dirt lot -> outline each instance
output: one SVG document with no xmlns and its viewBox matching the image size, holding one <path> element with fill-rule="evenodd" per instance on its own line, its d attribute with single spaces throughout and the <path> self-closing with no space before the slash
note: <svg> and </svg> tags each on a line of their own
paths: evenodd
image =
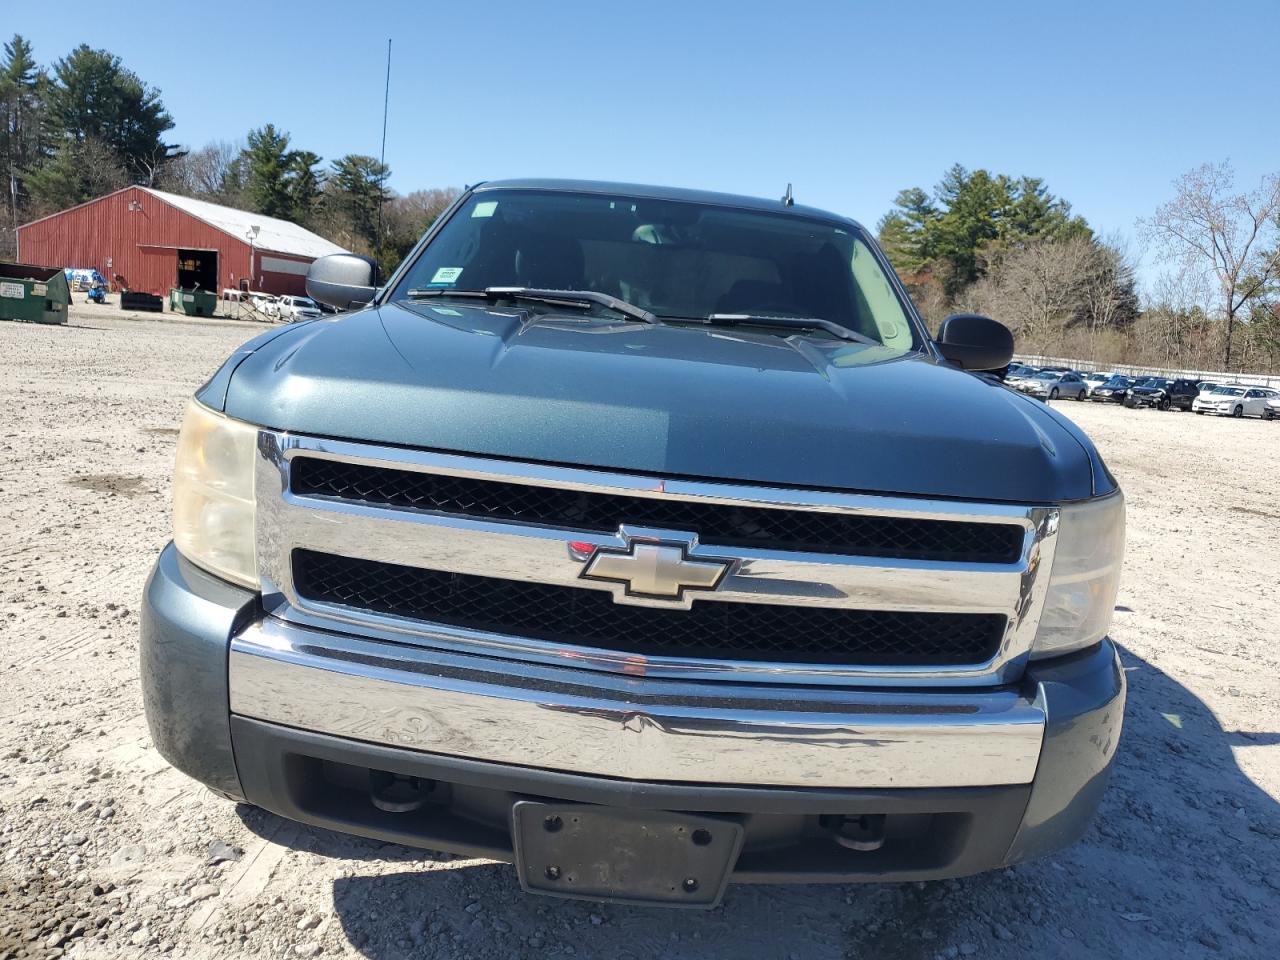
<svg viewBox="0 0 1280 960">
<path fill-rule="evenodd" d="M 723 907 L 706 914 L 582 905 L 522 895 L 508 866 L 442 858 L 304 828 L 219 799 L 166 766 L 148 742 L 137 679 L 138 604 L 143 579 L 168 534 L 169 475 L 181 410 L 191 392 L 239 342 L 263 328 L 255 324 L 122 317 L 119 311 L 78 307 L 66 328 L 0 323 L 0 920 L 0 960 L 13 957 L 214 956 L 484 957 L 1019 958 L 1023 957 L 1280 958 L 1280 424 L 1060 403 L 1093 436 L 1129 494 L 1129 555 L 1114 626 L 1131 685 L 1126 730 L 1104 811 L 1085 840 L 1056 858 L 989 875 L 934 884 L 731 889 Z"/>
</svg>

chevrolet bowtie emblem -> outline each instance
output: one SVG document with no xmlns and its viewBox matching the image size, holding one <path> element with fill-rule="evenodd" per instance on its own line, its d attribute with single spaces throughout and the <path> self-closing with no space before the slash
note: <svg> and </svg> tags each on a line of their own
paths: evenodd
<svg viewBox="0 0 1280 960">
<path fill-rule="evenodd" d="M 619 584 L 626 589 L 615 593 L 615 599 L 625 602 L 624 596 L 639 600 L 668 601 L 684 605 L 686 591 L 709 591 L 717 588 L 732 565 L 732 561 L 716 559 L 691 559 L 688 555 L 690 543 L 655 540 L 628 539 L 627 548 L 597 547 L 581 573 L 582 578 Z"/>
</svg>

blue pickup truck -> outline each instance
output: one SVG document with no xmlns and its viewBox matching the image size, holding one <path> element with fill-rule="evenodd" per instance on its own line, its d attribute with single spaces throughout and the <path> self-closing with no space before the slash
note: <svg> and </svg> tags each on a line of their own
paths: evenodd
<svg viewBox="0 0 1280 960">
<path fill-rule="evenodd" d="M 954 315 L 931 337 L 872 236 L 855 221 L 790 202 L 610 183 L 527 180 L 481 184 L 464 192 L 384 283 L 367 260 L 344 254 L 314 263 L 307 291 L 343 313 L 268 331 L 236 351 L 191 400 L 178 442 L 173 535 L 145 587 L 141 675 L 152 739 L 171 764 L 224 795 L 309 824 L 419 847 L 510 861 L 528 892 L 614 901 L 711 907 L 730 883 L 911 880 L 964 875 L 1044 855 L 1078 839 L 1098 807 L 1121 730 L 1125 684 L 1108 632 L 1124 545 L 1124 498 L 1093 445 L 1066 417 L 983 373 L 1009 364 L 1010 331 L 986 317 Z"/>
</svg>

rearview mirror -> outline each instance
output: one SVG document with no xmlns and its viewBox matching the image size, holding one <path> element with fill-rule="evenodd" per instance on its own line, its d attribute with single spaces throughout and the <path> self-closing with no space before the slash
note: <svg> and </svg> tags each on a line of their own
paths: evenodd
<svg viewBox="0 0 1280 960">
<path fill-rule="evenodd" d="M 339 311 L 344 311 L 371 303 L 376 292 L 377 270 L 375 263 L 368 258 L 353 254 L 336 254 L 319 258 L 312 263 L 307 274 L 305 284 L 308 296 Z"/>
<path fill-rule="evenodd" d="M 1012 360 L 1014 345 L 1013 336 L 1010 330 L 1002 324 L 984 316 L 973 314 L 956 314 L 947 317 L 940 326 L 936 343 L 944 358 L 953 364 L 967 370 L 996 370 L 1007 366 Z"/>
</svg>

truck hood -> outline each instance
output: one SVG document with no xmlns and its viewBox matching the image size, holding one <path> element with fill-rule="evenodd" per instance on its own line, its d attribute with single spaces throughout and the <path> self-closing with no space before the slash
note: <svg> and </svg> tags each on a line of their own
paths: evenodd
<svg viewBox="0 0 1280 960">
<path fill-rule="evenodd" d="M 260 344 L 224 375 L 226 414 L 262 426 L 314 435 L 497 457 L 665 475 L 920 496 L 1025 502 L 1082 500 L 1094 494 L 1105 471 L 1087 439 L 1070 422 L 1033 400 L 920 355 L 896 356 L 881 348 L 805 336 L 781 337 L 745 329 L 639 324 L 575 315 L 554 316 L 451 301 L 386 305 L 338 318 L 302 324 Z"/>
</svg>

